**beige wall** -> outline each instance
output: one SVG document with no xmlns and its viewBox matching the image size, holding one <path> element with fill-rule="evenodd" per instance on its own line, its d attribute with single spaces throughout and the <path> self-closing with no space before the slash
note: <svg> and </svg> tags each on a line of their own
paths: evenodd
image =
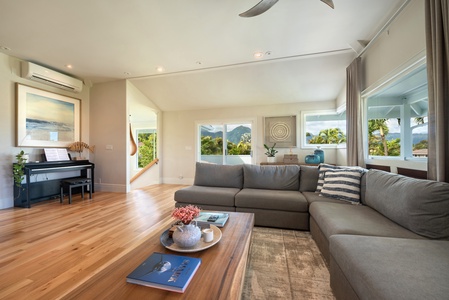
<svg viewBox="0 0 449 300">
<path fill-rule="evenodd" d="M 132 84 L 131 82 L 127 81 L 127 95 L 128 111 L 130 115 L 130 123 L 134 134 L 137 129 L 158 129 L 158 120 L 160 117 L 160 109 Z M 131 185 L 131 189 L 141 188 L 141 187 L 160 183 L 160 171 L 159 164 L 151 166 L 151 169 L 144 173 L 136 180 Z M 129 179 L 130 179 L 141 170 L 136 167 L 136 155 L 128 157 L 128 167 Z M 137 144 L 137 136 L 134 136 L 134 138 Z"/>
<path fill-rule="evenodd" d="M 91 89 L 91 125 L 90 129 L 91 137 L 91 143 L 96 145 L 96 151 L 91 161 L 95 163 L 96 170 L 95 175 L 95 186 L 99 191 L 122 192 L 128 192 L 131 190 L 130 179 L 137 171 L 134 167 L 133 160 L 135 158 L 130 156 L 130 146 L 129 117 L 131 111 L 136 109 L 147 114 L 159 114 L 159 109 L 127 80 L 120 80 L 118 81 L 96 84 Z M 146 182 L 146 185 L 159 183 L 159 166 L 157 165 L 141 179 L 133 185 L 133 189 L 144 185 L 142 181 Z M 156 127 L 157 120 L 152 116 L 148 116 L 152 121 L 144 122 L 145 118 L 137 120 L 133 117 L 136 123 L 132 124 L 134 128 L 151 126 Z"/>
<path fill-rule="evenodd" d="M 95 154 L 91 160 L 95 165 L 95 186 L 99 191 L 126 192 L 128 183 L 127 176 L 127 158 L 129 155 L 129 146 L 128 118 L 126 98 L 126 80 L 121 80 L 107 83 L 95 84 L 91 89 L 91 107 L 90 132 L 91 144 L 96 146 Z"/>
<path fill-rule="evenodd" d="M 362 90 L 364 90 L 380 84 L 391 76 L 396 74 L 408 62 L 425 51 L 425 31 L 424 0 L 413 0 L 401 13 L 388 28 L 385 32 L 382 33 L 378 39 L 362 56 L 362 65 L 364 76 Z"/>
<path fill-rule="evenodd" d="M 14 155 L 21 150 L 15 146 L 15 82 L 17 82 L 68 96 L 81 99 L 81 133 L 83 141 L 96 146 L 96 151 L 90 158 L 96 165 L 96 185 L 99 190 L 124 192 L 128 190 L 129 138 L 127 96 L 127 87 L 126 80 L 100 84 L 90 88 L 85 86 L 82 93 L 76 94 L 20 78 L 20 61 L 16 59 L 0 53 L 0 101 L 1 105 L 0 116 L 0 208 L 11 207 L 13 203 L 13 183 L 11 171 L 11 165 L 14 160 Z M 159 153 L 161 172 L 163 182 L 189 184 L 193 181 L 195 158 L 195 122 L 207 120 L 252 119 L 255 123 L 253 139 L 256 139 L 255 164 L 265 160 L 263 148 L 263 116 L 297 115 L 300 123 L 300 110 L 335 109 L 343 102 L 345 92 L 343 90 L 336 102 L 320 103 L 303 103 L 273 106 L 262 106 L 208 110 L 158 113 L 160 146 Z M 364 71 L 364 89 L 377 84 L 395 72 L 402 66 L 425 50 L 424 25 L 424 0 L 414 0 L 406 7 L 401 15 L 389 27 L 362 57 L 362 63 Z M 336 150 L 326 150 L 326 161 L 344 164 L 345 156 L 345 148 Z M 30 154 L 30 160 L 39 160 L 42 149 L 26 149 Z M 298 148 L 294 150 L 302 159 L 312 151 Z M 113 150 L 106 150 L 106 145 L 113 145 Z M 288 149 L 279 152 L 281 158 Z"/>
<path fill-rule="evenodd" d="M 424 0 L 412 0 L 388 28 L 370 48 L 362 55 L 362 65 L 364 76 L 364 81 L 362 90 L 369 91 L 374 91 L 411 64 L 412 64 L 425 55 L 426 46 L 425 41 L 425 29 Z M 401 167 L 425 170 L 427 169 L 427 162 L 423 161 L 407 161 L 382 159 L 369 159 L 366 163 L 388 165 L 392 166 L 392 172 L 396 172 L 396 167 Z"/>
<path fill-rule="evenodd" d="M 302 103 L 267 106 L 260 106 L 190 111 L 164 112 L 162 135 L 163 135 L 162 150 L 162 179 L 164 183 L 170 183 L 191 184 L 193 181 L 196 158 L 196 123 L 202 121 L 235 121 L 254 120 L 254 126 L 252 136 L 254 146 L 255 164 L 266 161 L 263 145 L 263 117 L 267 116 L 280 116 L 297 115 L 298 128 L 301 128 L 301 111 L 309 111 L 321 109 L 335 109 L 335 104 L 333 100 L 328 102 L 312 103 Z M 305 155 L 313 153 L 313 149 L 292 148 L 292 152 L 298 154 L 300 161 L 304 161 Z M 330 163 L 336 163 L 336 149 L 325 149 L 326 161 Z M 283 154 L 289 154 L 289 149 L 279 147 L 277 157 L 278 161 L 282 161 Z"/>
<path fill-rule="evenodd" d="M 81 137 L 84 142 L 89 143 L 89 87 L 84 86 L 82 93 L 73 93 L 25 79 L 20 77 L 20 65 L 21 61 L 13 57 L 0 53 L 0 150 L 0 209 L 13 206 L 13 192 L 12 163 L 15 162 L 15 156 L 21 149 L 30 154 L 30 161 L 36 161 L 41 160 L 42 148 L 16 147 L 16 107 L 15 84 L 18 83 L 63 95 L 81 100 Z M 86 157 L 89 154 L 85 153 Z"/>
</svg>

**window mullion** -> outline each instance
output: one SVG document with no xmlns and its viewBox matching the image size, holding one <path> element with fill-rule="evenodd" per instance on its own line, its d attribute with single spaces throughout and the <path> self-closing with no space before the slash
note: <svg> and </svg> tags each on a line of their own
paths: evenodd
<svg viewBox="0 0 449 300">
<path fill-rule="evenodd" d="M 401 108 L 401 155 L 403 158 L 407 158 L 412 157 L 412 144 L 411 121 L 411 109 L 410 104 L 408 104 L 404 101 L 406 104 L 402 105 Z"/>
<path fill-rule="evenodd" d="M 227 124 L 223 124 L 223 164 L 226 165 L 227 163 Z"/>
</svg>

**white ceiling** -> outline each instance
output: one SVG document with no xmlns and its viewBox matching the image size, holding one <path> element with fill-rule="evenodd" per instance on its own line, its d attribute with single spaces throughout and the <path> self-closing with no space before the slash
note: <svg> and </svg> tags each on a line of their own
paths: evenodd
<svg viewBox="0 0 449 300">
<path fill-rule="evenodd" d="M 360 41 L 369 41 L 394 13 L 405 0 L 334 0 L 335 10 L 331 9 L 319 0 L 282 0 L 265 13 L 253 18 L 242 18 L 237 15 L 255 5 L 258 0 L 223 1 L 211 0 L 80 0 L 76 1 L 46 0 L 0 0 L 0 45 L 11 50 L 0 50 L 6 54 L 37 63 L 73 75 L 91 84 L 128 78 L 151 100 L 163 111 L 184 110 L 270 104 L 335 100 L 344 86 L 345 70 L 356 54 L 350 47 Z M 257 61 L 252 55 L 259 51 L 266 54 Z M 157 66 L 163 66 L 165 70 L 162 74 L 156 71 Z M 67 64 L 73 65 L 73 69 L 66 69 Z"/>
</svg>

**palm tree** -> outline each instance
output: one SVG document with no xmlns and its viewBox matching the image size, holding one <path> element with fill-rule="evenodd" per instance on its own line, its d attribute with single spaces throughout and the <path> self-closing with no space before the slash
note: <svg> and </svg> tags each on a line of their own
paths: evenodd
<svg viewBox="0 0 449 300">
<path fill-rule="evenodd" d="M 340 128 L 330 128 L 322 130 L 318 133 L 318 135 L 312 137 L 309 141 L 310 144 L 338 144 L 346 142 L 346 137 L 345 135 Z M 310 137 L 310 135 L 312 134 L 308 133 Z"/>
<path fill-rule="evenodd" d="M 387 119 L 372 119 L 368 121 L 368 130 L 370 145 L 370 149 L 372 148 L 371 145 L 376 142 L 378 138 L 374 133 L 375 131 L 379 131 L 380 137 L 380 142 L 382 143 L 383 147 L 384 156 L 388 156 L 388 148 L 386 138 L 387 133 L 388 135 L 389 129 L 387 125 Z"/>
</svg>

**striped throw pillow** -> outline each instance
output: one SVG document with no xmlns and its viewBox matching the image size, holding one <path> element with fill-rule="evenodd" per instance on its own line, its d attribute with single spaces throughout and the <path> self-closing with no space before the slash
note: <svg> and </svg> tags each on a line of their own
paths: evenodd
<svg viewBox="0 0 449 300">
<path fill-rule="evenodd" d="M 358 170 L 362 172 L 362 173 L 367 171 L 368 170 L 358 166 L 338 166 L 321 163 L 318 168 L 319 172 L 319 174 L 316 191 L 318 193 L 320 193 L 324 183 L 324 180 L 326 171 L 331 170 L 348 170 L 346 169 L 353 170 Z"/>
<path fill-rule="evenodd" d="M 326 171 L 336 169 L 341 169 L 345 168 L 346 169 L 348 167 L 340 167 L 332 165 L 321 163 L 318 168 L 319 172 L 319 174 L 316 191 L 317 193 L 321 192 L 322 186 L 323 188 L 325 173 Z"/>
<path fill-rule="evenodd" d="M 360 202 L 361 178 L 363 171 L 359 169 L 335 169 L 326 171 L 324 179 L 324 183 L 321 191 L 321 195 L 339 200 L 348 201 L 355 204 L 359 204 Z"/>
</svg>

